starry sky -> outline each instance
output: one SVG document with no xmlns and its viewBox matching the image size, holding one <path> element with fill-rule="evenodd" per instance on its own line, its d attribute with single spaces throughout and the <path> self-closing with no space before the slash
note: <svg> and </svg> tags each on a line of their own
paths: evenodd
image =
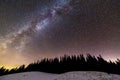
<svg viewBox="0 0 120 80">
<path fill-rule="evenodd" d="M 10 68 L 23 64 L 28 64 L 42 58 L 46 57 L 48 58 L 61 56 L 65 54 L 71 55 L 84 54 L 90 53 L 92 55 L 101 55 L 107 60 L 114 60 L 118 58 L 120 58 L 120 0 L 0 0 L 0 66 L 5 66 L 6 68 Z"/>
</svg>

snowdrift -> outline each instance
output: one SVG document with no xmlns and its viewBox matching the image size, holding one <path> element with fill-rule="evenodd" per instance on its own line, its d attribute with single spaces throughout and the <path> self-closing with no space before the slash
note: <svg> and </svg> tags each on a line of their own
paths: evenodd
<svg viewBox="0 0 120 80">
<path fill-rule="evenodd" d="M 88 71 L 77 71 L 79 72 L 75 71 L 77 72 L 73 71 L 75 72 L 69 72 L 61 74 L 54 74 L 39 72 L 27 72 L 14 74 L 6 75 L 0 77 L 0 80 L 120 80 L 120 75 L 113 74 L 109 74 L 102 72 Z"/>
</svg>

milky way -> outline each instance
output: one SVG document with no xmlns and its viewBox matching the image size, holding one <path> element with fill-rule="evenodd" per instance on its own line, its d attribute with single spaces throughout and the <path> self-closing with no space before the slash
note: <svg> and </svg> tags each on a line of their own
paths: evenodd
<svg viewBox="0 0 120 80">
<path fill-rule="evenodd" d="M 9 67 L 25 64 L 36 61 L 45 57 L 52 57 L 61 56 L 65 54 L 73 55 L 76 54 L 84 54 L 89 53 L 95 55 L 102 55 L 105 59 L 109 59 L 114 60 L 120 57 L 120 36 L 119 38 L 120 32 L 120 8 L 119 10 L 120 5 L 120 1 L 118 0 L 64 0 L 0 0 L 0 59 L 1 57 L 0 66 L 4 66 Z"/>
</svg>

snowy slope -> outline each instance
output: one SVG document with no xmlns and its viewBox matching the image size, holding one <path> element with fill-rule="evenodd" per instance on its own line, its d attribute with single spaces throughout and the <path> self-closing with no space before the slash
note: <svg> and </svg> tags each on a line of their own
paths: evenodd
<svg viewBox="0 0 120 80">
<path fill-rule="evenodd" d="M 0 80 L 53 80 L 58 76 L 56 74 L 52 74 L 39 72 L 24 72 L 26 73 L 21 73 L 13 74 L 2 76 L 1 75 Z"/>
<path fill-rule="evenodd" d="M 62 74 L 56 75 L 58 74 L 53 74 L 38 72 L 30 72 L 20 73 L 8 75 L 2 76 L 1 75 L 0 80 L 120 80 L 120 75 L 110 74 L 105 73 L 101 72 L 96 72 L 88 71 L 84 72 L 86 71 L 81 71 L 77 72 L 70 72 Z"/>
<path fill-rule="evenodd" d="M 56 80 L 120 80 L 120 75 L 110 74 L 105 73 L 101 72 L 93 72 L 89 71 L 85 72 L 79 72 L 81 71 L 77 72 L 71 72 L 63 74 L 62 73 L 59 77 L 58 76 Z"/>
</svg>

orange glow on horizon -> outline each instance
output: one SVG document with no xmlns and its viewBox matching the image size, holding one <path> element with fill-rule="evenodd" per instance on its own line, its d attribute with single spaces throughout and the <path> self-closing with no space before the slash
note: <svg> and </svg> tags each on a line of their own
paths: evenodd
<svg viewBox="0 0 120 80">
<path fill-rule="evenodd" d="M 19 65 L 12 65 L 10 66 L 0 66 L 0 67 L 4 67 L 6 69 L 11 70 L 11 69 L 19 67 Z"/>
</svg>

